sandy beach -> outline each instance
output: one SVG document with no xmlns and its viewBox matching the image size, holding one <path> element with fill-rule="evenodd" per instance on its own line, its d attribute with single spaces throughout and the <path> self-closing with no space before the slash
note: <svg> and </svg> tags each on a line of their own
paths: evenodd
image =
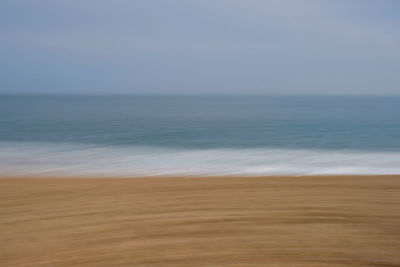
<svg viewBox="0 0 400 267">
<path fill-rule="evenodd" d="M 400 176 L 310 176 L 306 177 L 296 177 L 150 178 L 86 178 L 78 179 L 56 178 L 0 178 L 0 266 L 231 266 L 400 266 Z"/>
</svg>

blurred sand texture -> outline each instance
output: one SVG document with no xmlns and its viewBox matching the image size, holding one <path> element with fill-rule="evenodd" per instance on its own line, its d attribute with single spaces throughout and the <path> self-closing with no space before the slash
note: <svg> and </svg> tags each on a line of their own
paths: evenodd
<svg viewBox="0 0 400 267">
<path fill-rule="evenodd" d="M 400 266 L 400 176 L 300 176 L 296 177 L 196 177 L 154 178 L 0 178 L 0 267 L 38 266 L 196 266 L 354 266 Z"/>
</svg>

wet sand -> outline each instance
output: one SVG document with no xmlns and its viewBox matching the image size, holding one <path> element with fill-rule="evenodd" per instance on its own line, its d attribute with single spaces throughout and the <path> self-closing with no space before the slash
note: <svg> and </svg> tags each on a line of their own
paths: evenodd
<svg viewBox="0 0 400 267">
<path fill-rule="evenodd" d="M 400 176 L 313 176 L 301 177 L 149 178 L 120 179 L 112 178 L 57 179 L 39 178 L 0 178 L 0 266 L 215 266 L 400 266 Z"/>
</svg>

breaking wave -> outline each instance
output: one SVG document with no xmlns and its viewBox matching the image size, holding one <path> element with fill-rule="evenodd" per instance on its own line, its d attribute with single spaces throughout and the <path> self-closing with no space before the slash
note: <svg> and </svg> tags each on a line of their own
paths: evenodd
<svg viewBox="0 0 400 267">
<path fill-rule="evenodd" d="M 73 144 L 18 142 L 0 142 L 0 175 L 15 175 L 50 176 L 55 175 L 121 177 L 148 176 L 199 175 L 255 175 L 283 175 L 344 174 L 400 174 L 400 152 L 337 151 L 333 150 L 325 150 L 254 148 L 244 149 L 187 149 L 152 147 L 137 146 L 125 147 Z"/>
</svg>

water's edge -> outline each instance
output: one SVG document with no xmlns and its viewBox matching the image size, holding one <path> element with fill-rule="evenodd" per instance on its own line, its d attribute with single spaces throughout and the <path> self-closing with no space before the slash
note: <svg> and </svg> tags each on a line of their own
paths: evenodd
<svg viewBox="0 0 400 267">
<path fill-rule="evenodd" d="M 298 175 L 359 175 L 400 174 L 400 152 L 340 151 L 300 149 L 274 149 L 270 148 L 228 149 L 191 149 L 133 146 L 123 147 L 94 145 L 22 142 L 0 142 L 0 176 L 39 176 L 132 177 L 155 176 L 255 176 Z"/>
</svg>

